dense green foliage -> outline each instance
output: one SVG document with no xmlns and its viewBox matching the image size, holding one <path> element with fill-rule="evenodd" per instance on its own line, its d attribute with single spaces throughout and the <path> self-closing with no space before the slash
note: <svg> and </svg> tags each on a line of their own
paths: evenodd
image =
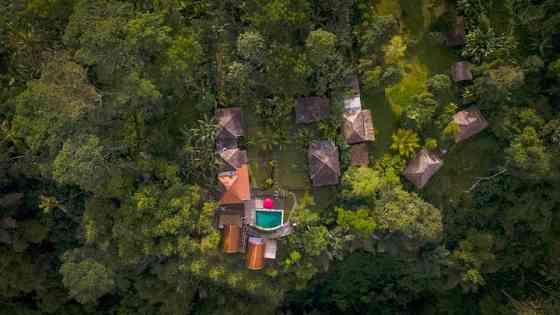
<svg viewBox="0 0 560 315">
<path fill-rule="evenodd" d="M 139 314 L 388 314 L 559 315 L 560 309 L 560 0 L 65 0 L 0 0 L 0 314 L 89 314 L 112 315 Z M 342 183 L 330 190 L 298 191 L 298 208 L 293 213 L 294 233 L 279 241 L 278 257 L 259 272 L 246 270 L 241 255 L 224 255 L 220 250 L 220 232 L 215 226 L 218 160 L 214 153 L 216 108 L 240 106 L 260 129 L 249 130 L 241 145 L 267 160 L 265 186 L 281 188 L 276 173 L 287 172 L 277 155 L 290 147 L 303 155 L 310 141 L 319 138 L 333 139 L 341 150 Z M 386 105 L 399 123 L 385 154 L 372 159 L 370 167 L 349 167 L 348 148 L 341 134 L 342 99 L 350 92 L 346 82 L 353 73 L 360 78 L 362 95 L 383 95 L 387 103 L 367 104 L 376 118 L 376 109 Z M 459 126 L 451 121 L 455 113 L 474 104 L 480 108 L 492 126 L 476 137 L 493 149 L 491 158 L 475 150 L 467 159 L 491 162 L 464 166 L 458 158 L 449 158 L 443 171 L 421 192 L 400 177 L 407 161 L 422 147 L 449 153 L 451 157 L 470 144 L 453 142 Z M 293 111 L 295 96 L 329 96 L 333 117 L 305 128 L 295 129 Z M 425 42 L 457 59 L 473 63 L 473 84 L 456 84 L 450 79 L 447 64 L 436 68 L 425 57 Z M 463 48 L 446 48 L 443 39 L 459 14 L 465 16 L 466 42 Z M 258 170 L 252 169 L 252 180 L 258 183 Z"/>
</svg>

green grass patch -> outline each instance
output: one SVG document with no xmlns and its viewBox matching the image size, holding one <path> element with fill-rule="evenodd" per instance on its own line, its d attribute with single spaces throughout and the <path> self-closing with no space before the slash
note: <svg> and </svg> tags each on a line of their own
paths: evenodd
<svg viewBox="0 0 560 315">
<path fill-rule="evenodd" d="M 414 97 L 427 91 L 425 82 L 428 78 L 428 71 L 425 65 L 415 62 L 413 63 L 404 64 L 404 74 L 402 79 L 398 84 L 385 88 L 386 96 L 394 114 L 399 118 L 403 110 L 410 106 L 414 105 Z"/>
<path fill-rule="evenodd" d="M 371 110 L 372 114 L 373 122 L 376 133 L 376 140 L 370 144 L 370 155 L 375 159 L 381 158 L 384 154 L 388 152 L 391 144 L 391 136 L 398 127 L 398 119 L 392 110 L 390 105 L 387 100 L 383 91 L 371 92 L 366 91 L 362 96 L 362 103 L 365 108 Z"/>
<path fill-rule="evenodd" d="M 453 200 L 457 200 L 457 198 L 471 187 L 478 177 L 483 177 L 487 176 L 495 169 L 498 164 L 499 149 L 494 138 L 486 132 L 485 132 L 454 146 L 447 155 L 444 156 L 444 165 L 434 176 L 421 192 L 424 198 L 440 208 L 444 208 Z"/>
</svg>

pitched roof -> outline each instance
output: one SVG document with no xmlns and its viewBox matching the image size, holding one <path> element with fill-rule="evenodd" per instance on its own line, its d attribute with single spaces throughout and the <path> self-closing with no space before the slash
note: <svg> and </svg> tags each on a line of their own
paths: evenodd
<svg viewBox="0 0 560 315">
<path fill-rule="evenodd" d="M 451 68 L 451 75 L 454 82 L 469 81 L 473 80 L 472 71 L 471 73 L 472 66 L 469 62 L 463 61 L 454 64 Z"/>
<path fill-rule="evenodd" d="M 339 154 L 338 149 L 333 141 L 313 141 L 309 148 L 308 155 L 310 172 L 310 176 L 314 187 L 329 185 L 336 185 L 339 181 L 340 173 Z"/>
<path fill-rule="evenodd" d="M 345 112 L 343 115 L 344 125 L 343 131 L 347 144 L 354 144 L 367 141 L 373 141 L 375 138 L 371 112 L 368 110 L 362 110 L 358 111 Z"/>
<path fill-rule="evenodd" d="M 368 144 L 366 143 L 358 143 L 360 144 L 355 144 L 350 146 L 350 151 L 351 165 L 354 166 L 367 166 L 369 163 L 369 153 Z"/>
<path fill-rule="evenodd" d="M 462 141 L 480 132 L 488 127 L 488 123 L 478 108 L 474 107 L 471 107 L 457 113 L 453 117 L 453 121 L 458 124 L 459 128 L 459 132 L 455 136 L 455 141 L 458 142 Z"/>
<path fill-rule="evenodd" d="M 230 167 L 234 170 L 240 168 L 244 164 L 248 164 L 247 152 L 238 148 L 224 148 L 218 153 L 224 162 Z"/>
<path fill-rule="evenodd" d="M 250 191 L 249 178 L 248 167 L 246 163 L 233 172 L 226 172 L 219 174 L 218 178 L 225 191 L 222 196 L 219 202 L 220 205 L 236 204 L 240 204 L 245 201 L 250 199 Z"/>
<path fill-rule="evenodd" d="M 324 119 L 328 117 L 330 113 L 329 104 L 329 100 L 325 97 L 302 97 L 296 99 L 295 109 L 296 115 L 296 123 L 309 123 L 317 121 Z"/>
<path fill-rule="evenodd" d="M 230 108 L 226 108 L 217 110 L 215 114 L 216 120 L 218 127 L 217 135 L 218 143 L 222 140 L 227 139 L 235 139 L 244 135 L 244 131 L 242 123 L 242 110 L 238 107 L 234 107 Z"/>
<path fill-rule="evenodd" d="M 425 149 L 418 152 L 414 159 L 409 162 L 403 174 L 410 181 L 419 189 L 423 188 L 429 180 L 443 165 L 443 162 L 436 154 Z"/>
<path fill-rule="evenodd" d="M 447 42 L 446 40 L 448 46 L 451 47 L 461 46 L 465 44 L 465 26 L 464 17 L 462 16 L 458 16 L 455 22 L 454 29 L 449 32 L 448 31 L 447 38 Z"/>
</svg>

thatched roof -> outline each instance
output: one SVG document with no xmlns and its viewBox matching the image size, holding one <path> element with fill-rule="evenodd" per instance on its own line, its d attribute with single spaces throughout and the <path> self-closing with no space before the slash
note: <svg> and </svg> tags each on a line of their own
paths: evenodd
<svg viewBox="0 0 560 315">
<path fill-rule="evenodd" d="M 328 117 L 330 113 L 329 104 L 329 100 L 325 97 L 302 97 L 296 99 L 295 109 L 296 115 L 296 123 L 309 123 L 318 121 L 324 119 Z"/>
<path fill-rule="evenodd" d="M 455 141 L 459 142 L 471 137 L 476 134 L 488 127 L 488 123 L 478 108 L 474 107 L 469 108 L 464 110 L 457 113 L 453 116 L 453 120 L 459 127 L 459 132 L 455 136 Z"/>
<path fill-rule="evenodd" d="M 250 189 L 248 167 L 246 163 L 239 168 L 235 171 L 231 172 L 225 172 L 221 173 L 218 177 L 219 181 L 224 189 L 225 190 L 219 202 L 220 205 L 239 204 L 250 199 Z"/>
<path fill-rule="evenodd" d="M 430 152 L 426 149 L 422 149 L 422 150 L 418 152 L 414 159 L 409 162 L 403 174 L 410 181 L 419 189 L 423 188 L 429 180 L 443 165 L 443 161 L 438 157 L 436 153 Z"/>
<path fill-rule="evenodd" d="M 363 142 L 368 141 L 373 141 L 375 138 L 371 112 L 368 110 L 362 110 L 358 111 L 345 112 L 343 115 L 344 124 L 343 128 L 345 139 L 348 144 L 354 144 Z"/>
<path fill-rule="evenodd" d="M 236 139 L 244 135 L 244 130 L 242 120 L 242 111 L 238 106 L 233 108 L 229 108 L 221 109 L 217 110 L 215 116 L 218 127 L 217 134 L 217 145 L 219 149 L 229 146 L 229 144 L 234 143 Z"/>
<path fill-rule="evenodd" d="M 313 141 L 309 148 L 308 155 L 310 172 L 310 176 L 314 187 L 317 187 L 329 185 L 334 185 L 338 184 L 340 175 L 339 152 L 333 141 Z"/>
<path fill-rule="evenodd" d="M 361 143 L 359 144 L 355 144 L 350 146 L 350 151 L 351 165 L 354 166 L 365 166 L 369 165 L 369 153 L 368 144 L 366 143 Z"/>
<path fill-rule="evenodd" d="M 244 164 L 248 164 L 247 152 L 238 148 L 224 148 L 218 152 L 223 161 L 227 166 L 227 168 L 234 170 L 240 168 Z"/>
<path fill-rule="evenodd" d="M 459 15 L 456 19 L 454 27 L 447 35 L 447 39 L 446 41 L 448 46 L 450 47 L 454 47 L 461 46 L 465 44 L 465 26 L 464 17 Z"/>
<path fill-rule="evenodd" d="M 454 82 L 470 81 L 473 79 L 472 72 L 471 73 L 472 66 L 469 62 L 463 61 L 454 64 L 451 68 L 451 75 Z"/>
</svg>

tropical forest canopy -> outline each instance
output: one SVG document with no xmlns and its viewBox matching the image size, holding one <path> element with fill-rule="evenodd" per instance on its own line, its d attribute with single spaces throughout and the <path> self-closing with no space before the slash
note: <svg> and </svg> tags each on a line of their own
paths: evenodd
<svg viewBox="0 0 560 315">
<path fill-rule="evenodd" d="M 430 314 L 539 315 L 560 313 L 560 0 L 0 0 L 0 314 L 23 315 L 56 314 L 142 315 L 221 314 Z M 243 109 L 249 128 L 239 144 L 249 152 L 252 185 L 265 189 L 283 188 L 298 194 L 298 210 L 293 212 L 294 233 L 279 241 L 278 257 L 259 272 L 246 269 L 242 256 L 223 254 L 216 222 L 219 160 L 215 153 L 216 110 L 235 106 Z M 363 107 L 371 110 L 377 140 L 369 144 L 369 167 L 350 166 L 350 149 L 342 135 L 343 99 L 349 94 L 348 77 L 359 77 Z M 310 186 L 306 159 L 309 143 L 321 139 L 333 140 L 340 150 L 341 184 L 316 190 Z M 407 164 L 422 149 L 443 152 L 444 166 L 419 190 L 401 175 Z M 328 96 L 330 117 L 305 128 L 294 127 L 294 99 L 304 96 Z M 475 105 L 487 119 L 489 127 L 466 141 L 454 143 L 459 127 L 453 120 L 455 113 Z M 454 83 L 449 68 L 460 60 L 472 64 L 472 83 Z M 463 17 L 466 31 L 464 46 L 448 47 L 445 36 L 455 28 L 458 17 Z"/>
</svg>

